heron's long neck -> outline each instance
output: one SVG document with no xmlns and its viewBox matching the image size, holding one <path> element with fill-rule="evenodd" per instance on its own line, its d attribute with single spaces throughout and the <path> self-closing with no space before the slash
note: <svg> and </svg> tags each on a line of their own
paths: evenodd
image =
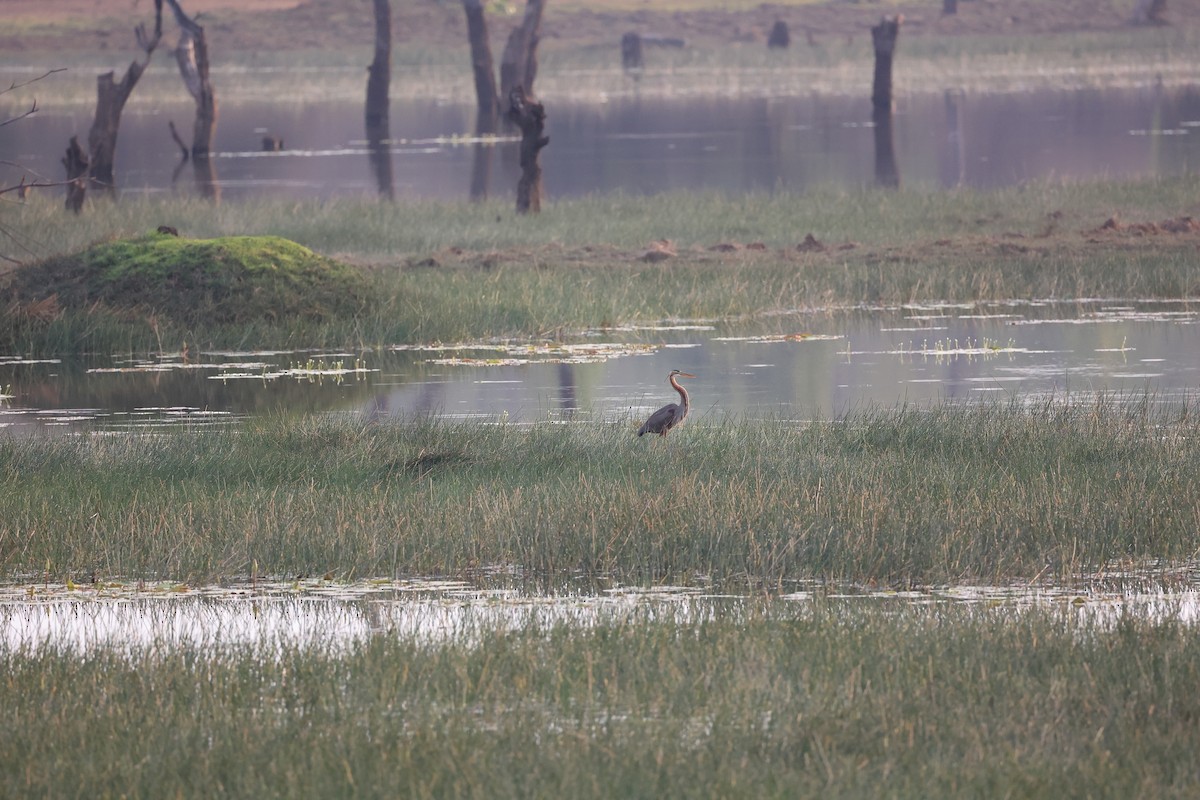
<svg viewBox="0 0 1200 800">
<path fill-rule="evenodd" d="M 685 412 L 689 407 L 689 396 L 687 392 L 677 381 L 677 377 L 673 375 L 670 378 L 670 384 L 679 394 L 681 398 L 681 407 Z"/>
</svg>

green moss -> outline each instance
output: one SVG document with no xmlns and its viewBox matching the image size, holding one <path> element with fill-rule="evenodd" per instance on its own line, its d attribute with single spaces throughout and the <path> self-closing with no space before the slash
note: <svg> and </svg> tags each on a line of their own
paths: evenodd
<svg viewBox="0 0 1200 800">
<path fill-rule="evenodd" d="M 185 325 L 208 324 L 234 324 L 291 317 L 320 320 L 361 310 L 365 302 L 364 281 L 357 269 L 317 254 L 294 242 L 275 236 L 237 236 L 200 240 L 155 233 L 143 237 L 102 242 L 81 252 L 55 258 L 23 268 L 12 283 L 17 302 L 35 302 L 56 295 L 59 307 L 73 311 L 99 305 L 136 316 L 151 315 Z"/>
</svg>

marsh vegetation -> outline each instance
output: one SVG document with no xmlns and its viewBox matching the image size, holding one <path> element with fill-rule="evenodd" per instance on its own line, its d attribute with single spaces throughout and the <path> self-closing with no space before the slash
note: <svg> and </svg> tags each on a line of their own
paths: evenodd
<svg viewBox="0 0 1200 800">
<path fill-rule="evenodd" d="M 324 418 L 259 420 L 234 429 L 80 438 L 0 438 L 0 512 L 8 533 L 0 544 L 0 567 L 10 576 L 42 572 L 82 581 L 92 574 L 211 581 L 250 574 L 371 576 L 462 575 L 479 568 L 507 567 L 547 586 L 581 574 L 634 583 L 704 579 L 766 588 L 792 578 L 894 584 L 1070 577 L 1114 563 L 1180 562 L 1194 556 L 1200 450 L 1193 410 L 1101 401 L 1084 407 L 1055 404 L 864 412 L 811 423 L 736 421 L 698 425 L 650 446 L 631 435 L 637 424 L 505 425 L 432 421 L 385 425 Z"/>
<path fill-rule="evenodd" d="M 1194 591 L 1200 511 L 1200 433 L 1193 399 L 1144 397 L 1026 397 L 969 406 L 859 408 L 829 418 L 697 418 L 659 443 L 636 439 L 637 418 L 525 424 L 402 417 L 379 422 L 331 414 L 262 414 L 230 426 L 0 435 L 0 580 L 18 587 L 0 600 L 0 796 L 728 797 L 1194 797 L 1198 783 L 1200 638 L 1173 590 Z M 1032 183 L 996 192 L 817 188 L 801 194 L 597 196 L 547 203 L 537 220 L 513 217 L 508 202 L 257 201 L 220 205 L 178 196 L 98 202 L 66 226 L 58 199 L 35 195 L 0 212 L 0 255 L 12 260 L 0 275 L 0 353 L 29 357 L 121 353 L 141 359 L 211 347 L 369 348 L 499 338 L 558 344 L 589 328 L 684 318 L 756 322 L 797 308 L 1102 297 L 1191 301 L 1197 294 L 1197 177 L 1164 180 Z M 1195 82 L 1195 26 L 1115 31 L 1111 3 L 1094 31 L 1045 36 L 1078 2 L 963 3 L 1013 36 L 918 36 L 906 41 L 896 89 L 996 89 Z M 563 3 L 574 28 L 597 37 L 546 43 L 542 96 L 690 93 L 863 92 L 869 72 L 853 31 L 876 5 L 802 4 L 815 21 L 813 42 L 778 58 L 756 44 L 705 41 L 652 63 L 637 86 L 615 67 L 614 3 Z M 485 613 L 421 638 L 396 628 L 368 597 L 346 598 L 363 636 L 251 641 L 228 635 L 182 643 L 168 630 L 189 612 L 233 602 L 254 618 L 265 608 L 259 584 L 347 587 L 416 577 L 449 577 L 469 587 L 499 576 L 533 606 L 590 602 L 581 586 L 702 587 L 709 596 L 578 622 L 536 613 L 504 626 Z M 316 1 L 272 15 L 215 18 L 214 40 L 242 50 L 214 68 L 228 100 L 358 95 L 369 41 L 344 5 Z M 122 304 L 103 281 L 175 279 L 179 260 L 142 261 L 156 247 L 218 249 L 222 238 L 267 236 L 207 286 L 209 307 L 169 292 Z M 95 64 L 125 20 L 39 22 L 16 15 L 11 36 L 50 47 L 87 40 L 43 101 L 79 108 L 93 98 Z M 21 618 L 89 624 L 104 603 L 159 603 L 162 637 L 78 649 L 17 631 Z M 441 28 L 395 48 L 399 96 L 467 99 L 466 61 Z M 914 601 L 881 592 L 972 584 L 1078 590 L 1080 603 L 945 602 L 926 590 Z M 227 286 L 298 255 L 311 267 L 286 315 L 263 314 L 263 294 L 226 292 Z M 727 31 L 732 14 L 774 15 L 774 10 L 679 0 L 643 20 Z M 1163 600 L 1145 615 L 1114 600 L 1110 613 L 1080 613 L 1095 579 L 1120 592 L 1128 576 Z M 175 76 L 147 75 L 143 100 L 177 94 Z M 292 22 L 312 31 L 307 53 L 273 51 L 296 37 Z M 216 585 L 225 594 L 173 606 L 169 596 Z M 162 244 L 147 236 L 161 224 L 179 228 L 184 240 Z M 411 4 L 440 20 L 457 2 Z M 303 597 L 279 624 L 303 629 Z M 949 29 L 961 23 L 924 16 L 910 25 Z M 340 301 L 311 314 L 303 294 Z M 859 16 L 839 29 L 825 21 L 850 9 Z M 0 65 L 37 66 L 23 51 Z"/>
<path fill-rule="evenodd" d="M 751 319 L 800 308 L 843 304 L 1112 297 L 1191 298 L 1200 280 L 1194 266 L 1195 231 L 1188 222 L 1171 229 L 1158 226 L 1194 209 L 1196 179 L 1041 186 L 995 191 L 858 190 L 740 196 L 678 194 L 644 197 L 601 196 L 552 204 L 535 220 L 515 218 L 506 206 L 421 202 L 385 204 L 362 200 L 292 203 L 272 201 L 217 207 L 200 201 L 132 199 L 98 208 L 67 229 L 47 238 L 61 209 L 47 201 L 17 208 L 10 226 L 15 240 L 55 261 L 26 268 L 31 291 L 17 294 L 0 330 L 0 347 L 24 355 L 100 352 L 175 350 L 183 340 L 206 347 L 374 347 L 392 344 L 569 334 L 600 326 L 674 319 Z M 41 303 L 53 281 L 37 271 L 85 260 L 73 254 L 98 240 L 142 237 L 160 224 L 171 224 L 189 238 L 253 235 L 278 236 L 357 267 L 366 286 L 353 293 L 363 301 L 354 311 L 272 317 L 226 307 L 238 325 L 198 321 L 151 306 L 121 314 L 95 301 L 98 289 L 83 293 L 86 302 L 67 308 L 64 294 L 50 308 Z M 804 244 L 811 233 L 818 247 Z"/>
</svg>

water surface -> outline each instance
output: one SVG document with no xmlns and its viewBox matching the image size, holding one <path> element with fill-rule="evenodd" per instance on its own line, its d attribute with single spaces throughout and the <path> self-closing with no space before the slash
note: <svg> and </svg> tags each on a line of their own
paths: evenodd
<svg viewBox="0 0 1200 800">
<path fill-rule="evenodd" d="M 232 424 L 249 416 L 282 412 L 339 413 L 382 419 L 420 415 L 533 423 L 549 420 L 606 420 L 634 425 L 655 408 L 676 399 L 666 383 L 667 372 L 677 368 L 699 376 L 690 382 L 695 422 L 751 417 L 827 418 L 864 408 L 945 403 L 1087 401 L 1101 395 L 1173 404 L 1194 398 L 1200 382 L 1200 348 L 1196 348 L 1200 306 L 1187 301 L 1095 301 L 1065 303 L 1018 301 L 996 303 L 826 310 L 777 316 L 752 323 L 680 322 L 581 333 L 565 342 L 481 342 L 431 346 L 402 346 L 358 353 L 306 351 L 210 352 L 140 356 L 124 354 L 73 361 L 29 361 L 0 354 L 0 426 L 12 430 L 124 429 L 160 425 Z"/>
<path fill-rule="evenodd" d="M 817 185 L 856 187 L 877 183 L 876 136 L 866 98 L 815 96 L 795 97 L 641 99 L 634 95 L 599 103 L 547 102 L 550 145 L 540 155 L 550 199 L 616 191 L 639 194 L 675 190 L 740 192 L 782 189 L 798 192 Z M 998 187 L 1045 179 L 1114 179 L 1189 174 L 1200 168 L 1200 90 L 1148 87 L 1143 89 L 1046 91 L 1005 94 L 932 94 L 898 98 L 893 136 L 898 177 L 904 185 Z M 353 101 L 224 103 L 215 141 L 215 168 L 225 199 L 374 194 L 378 187 L 366 144 L 360 100 Z M 512 197 L 519 172 L 517 145 L 512 139 L 477 145 L 473 107 L 427 101 L 392 102 L 389 153 L 397 197 L 461 199 L 471 196 Z M 140 103 L 136 94 L 123 115 L 116 159 L 120 189 L 131 193 L 194 192 L 191 170 L 179 170 L 179 152 L 168 133 L 168 120 L 187 130 L 193 113 L 189 104 L 154 106 Z M 22 164 L 51 179 L 62 179 L 61 157 L 71 134 L 86 140 L 92 112 L 43 110 L 20 124 L 0 127 L 0 159 Z M 283 152 L 262 152 L 262 137 L 269 134 L 283 138 Z M 0 181 L 16 183 L 17 174 L 0 164 Z"/>
</svg>

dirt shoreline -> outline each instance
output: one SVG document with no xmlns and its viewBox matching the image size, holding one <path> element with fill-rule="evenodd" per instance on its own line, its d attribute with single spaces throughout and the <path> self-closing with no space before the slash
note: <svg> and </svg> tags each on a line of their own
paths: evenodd
<svg viewBox="0 0 1200 800">
<path fill-rule="evenodd" d="M 770 26 L 780 18 L 788 23 L 796 46 L 823 40 L 869 37 L 869 28 L 884 14 L 904 13 L 904 36 L 955 36 L 1036 35 L 1072 32 L 1137 31 L 1128 21 L 1135 3 L 1113 4 L 1084 0 L 963 0 L 955 16 L 943 16 L 937 2 L 855 3 L 764 4 L 742 13 L 709 8 L 683 12 L 609 10 L 602 0 L 591 7 L 600 10 L 557 9 L 551 0 L 544 19 L 543 46 L 547 48 L 616 43 L 625 30 L 679 36 L 697 44 L 765 43 Z M 325 0 L 183 0 L 188 13 L 198 13 L 214 47 L 238 50 L 369 48 L 373 34 L 370 4 Z M 132 27 L 153 17 L 151 0 L 5 0 L 6 29 L 0 33 L 0 51 L 8 54 L 133 50 Z M 418 43 L 434 47 L 466 45 L 465 19 L 458 0 L 406 0 L 393 3 L 394 36 L 397 44 Z M 1200 3 L 1172 3 L 1168 19 L 1174 27 L 1200 27 Z M 518 20 L 519 15 L 489 14 L 493 39 L 498 42 Z M 521 4 L 515 0 L 508 5 L 519 9 Z"/>
</svg>

